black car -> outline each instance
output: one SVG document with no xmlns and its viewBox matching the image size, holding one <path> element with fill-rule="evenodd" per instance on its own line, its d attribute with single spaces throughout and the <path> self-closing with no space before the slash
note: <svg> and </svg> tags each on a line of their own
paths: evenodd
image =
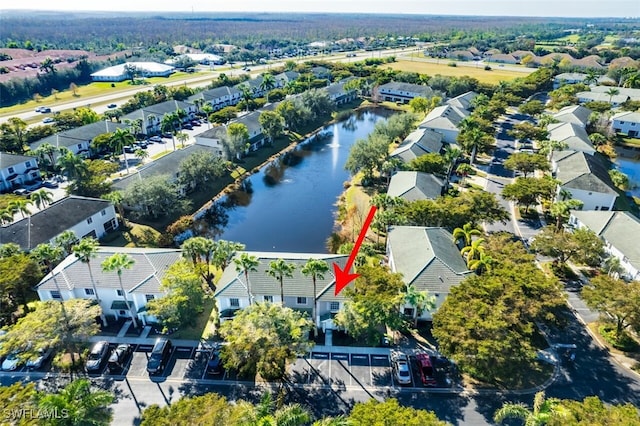
<svg viewBox="0 0 640 426">
<path fill-rule="evenodd" d="M 121 371 L 124 367 L 125 363 L 132 352 L 132 348 L 131 345 L 125 344 L 120 344 L 112 351 L 108 361 L 108 367 L 110 371 Z"/>
<path fill-rule="evenodd" d="M 163 138 L 167 138 L 171 139 L 173 135 L 171 135 L 173 134 L 169 132 L 165 132 L 161 134 L 162 139 Z"/>
<path fill-rule="evenodd" d="M 125 146 L 124 148 L 124 152 L 127 153 L 134 153 L 135 151 L 133 147 L 131 146 Z"/>
<path fill-rule="evenodd" d="M 117 105 L 113 103 L 112 103 L 108 105 L 107 108 L 112 109 L 117 107 Z"/>
<path fill-rule="evenodd" d="M 216 347 L 210 352 L 207 365 L 207 372 L 210 374 L 220 374 L 222 371 L 222 362 L 220 356 L 220 348 Z"/>
<path fill-rule="evenodd" d="M 109 345 L 107 341 L 100 341 L 94 344 L 87 358 L 86 365 L 86 371 L 96 371 L 100 369 L 109 353 Z"/>
<path fill-rule="evenodd" d="M 193 126 L 189 123 L 186 123 L 182 125 L 182 128 L 185 129 L 189 130 L 193 130 Z"/>
<path fill-rule="evenodd" d="M 148 148 L 148 144 L 146 142 L 142 141 L 138 142 L 135 145 L 141 149 L 146 149 Z"/>
<path fill-rule="evenodd" d="M 151 353 L 148 360 L 147 366 L 147 370 L 149 374 L 158 374 L 162 372 L 166 366 L 169 360 L 172 350 L 172 344 L 170 340 L 165 338 L 158 338 L 155 343 Z"/>
</svg>

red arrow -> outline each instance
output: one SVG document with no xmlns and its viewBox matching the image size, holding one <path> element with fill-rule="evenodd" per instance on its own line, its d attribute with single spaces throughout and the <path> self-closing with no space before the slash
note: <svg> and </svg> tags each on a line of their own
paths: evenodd
<svg viewBox="0 0 640 426">
<path fill-rule="evenodd" d="M 372 221 L 377 210 L 375 206 L 371 206 L 371 207 L 362 229 L 354 246 L 343 270 L 334 262 L 333 264 L 334 274 L 336 279 L 335 290 L 335 294 L 336 296 L 353 280 L 357 278 L 360 274 L 351 274 L 349 272 L 353 264 L 366 235 L 368 229 Z"/>
</svg>

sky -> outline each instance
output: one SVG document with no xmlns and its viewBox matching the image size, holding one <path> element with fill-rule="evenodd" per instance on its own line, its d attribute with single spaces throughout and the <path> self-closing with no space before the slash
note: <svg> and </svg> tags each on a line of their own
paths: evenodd
<svg viewBox="0 0 640 426">
<path fill-rule="evenodd" d="M 3 0 L 0 10 L 15 9 L 46 10 L 138 11 L 157 12 L 170 11 L 193 12 L 283 12 L 388 13 L 446 15 L 542 16 L 575 17 L 640 17 L 640 0 L 437 0 L 321 0 L 242 0 L 236 1 L 222 0 L 110 0 L 104 1 L 56 0 L 35 0 L 11 1 Z"/>
</svg>

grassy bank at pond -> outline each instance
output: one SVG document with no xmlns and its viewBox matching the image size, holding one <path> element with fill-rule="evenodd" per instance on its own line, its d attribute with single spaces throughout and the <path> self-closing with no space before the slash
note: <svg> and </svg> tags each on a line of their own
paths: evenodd
<svg viewBox="0 0 640 426">
<path fill-rule="evenodd" d="M 496 84 L 502 81 L 509 81 L 527 76 L 526 72 L 513 71 L 501 69 L 497 64 L 489 64 L 492 70 L 484 70 L 484 65 L 478 68 L 467 66 L 459 66 L 453 67 L 447 65 L 448 61 L 444 60 L 441 64 L 419 61 L 415 61 L 397 60 L 399 61 L 382 66 L 399 71 L 415 72 L 432 76 L 439 75 L 457 77 L 468 76 L 474 78 L 483 83 Z M 537 69 L 532 68 L 531 73 Z"/>
</svg>

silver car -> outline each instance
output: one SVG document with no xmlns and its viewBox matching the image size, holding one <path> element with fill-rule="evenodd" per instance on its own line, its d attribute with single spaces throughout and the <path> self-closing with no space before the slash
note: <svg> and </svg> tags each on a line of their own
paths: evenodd
<svg viewBox="0 0 640 426">
<path fill-rule="evenodd" d="M 392 361 L 392 367 L 396 381 L 401 385 L 409 385 L 412 383 L 410 366 L 409 365 L 409 360 L 406 354 L 398 352 L 394 352 L 391 357 Z"/>
</svg>

